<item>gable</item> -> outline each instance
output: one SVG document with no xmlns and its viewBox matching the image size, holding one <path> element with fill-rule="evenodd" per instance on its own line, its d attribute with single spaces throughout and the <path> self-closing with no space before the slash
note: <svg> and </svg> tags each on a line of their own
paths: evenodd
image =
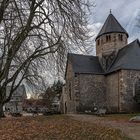
<svg viewBox="0 0 140 140">
<path fill-rule="evenodd" d="M 74 74 L 72 65 L 69 59 L 67 57 L 67 61 L 65 75 L 65 79 L 71 79 L 73 75 Z"/>
<path fill-rule="evenodd" d="M 123 48 L 119 50 L 119 51 L 113 63 L 110 68 L 107 72 L 108 73 L 119 70 L 120 69 L 125 69 L 136 70 L 140 70 L 140 45 L 139 40 L 136 40 L 134 41 Z"/>
<path fill-rule="evenodd" d="M 97 56 L 93 56 L 85 55 L 75 54 L 69 53 L 68 56 L 68 60 L 71 64 L 72 69 L 73 73 L 90 74 L 108 74 L 116 71 L 121 69 L 136 70 L 140 70 L 140 44 L 139 40 L 136 40 L 131 43 L 127 45 L 118 51 L 118 52 L 112 63 L 107 70 L 104 71 L 99 61 L 99 58 Z"/>
<path fill-rule="evenodd" d="M 85 55 L 75 54 L 71 54 L 73 53 L 69 54 L 68 55 L 68 60 L 71 62 L 73 70 L 74 73 L 78 73 L 89 74 L 103 74 L 104 72 L 99 62 L 99 61 L 98 57 L 94 56 Z"/>
</svg>

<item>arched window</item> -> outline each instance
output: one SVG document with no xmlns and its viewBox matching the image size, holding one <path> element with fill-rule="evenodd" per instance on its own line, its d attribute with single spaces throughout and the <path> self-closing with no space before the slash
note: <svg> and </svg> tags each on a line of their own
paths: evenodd
<svg viewBox="0 0 140 140">
<path fill-rule="evenodd" d="M 123 41 L 123 35 L 121 35 L 120 38 L 121 41 Z"/>
<path fill-rule="evenodd" d="M 111 41 L 111 35 L 106 35 L 106 42 Z"/>
<path fill-rule="evenodd" d="M 111 36 L 109 34 L 108 39 L 110 42 L 111 40 Z"/>
<path fill-rule="evenodd" d="M 100 39 L 97 40 L 97 45 L 100 45 Z"/>
<path fill-rule="evenodd" d="M 71 92 L 71 82 L 69 82 L 69 93 L 70 101 L 72 97 Z"/>
<path fill-rule="evenodd" d="M 106 37 L 106 41 L 107 43 L 109 39 L 108 38 L 108 34 Z"/>
<path fill-rule="evenodd" d="M 101 39 L 101 44 L 103 44 L 103 39 Z"/>
<path fill-rule="evenodd" d="M 140 103 L 140 79 L 138 79 L 135 83 L 134 87 L 134 91 L 133 95 L 134 99 L 136 102 Z"/>
<path fill-rule="evenodd" d="M 120 41 L 123 41 L 123 35 L 121 34 L 119 34 L 118 37 Z"/>
</svg>

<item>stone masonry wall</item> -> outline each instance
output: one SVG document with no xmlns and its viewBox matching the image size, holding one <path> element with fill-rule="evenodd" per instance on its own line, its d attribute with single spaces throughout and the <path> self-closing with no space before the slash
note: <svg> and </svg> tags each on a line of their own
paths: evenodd
<svg viewBox="0 0 140 140">
<path fill-rule="evenodd" d="M 114 112 L 114 113 L 119 112 L 119 81 L 118 77 L 119 79 L 118 75 L 119 77 L 119 72 L 115 72 L 117 73 L 113 73 L 111 74 L 106 76 L 106 94 L 107 106 L 107 110 L 109 113 Z"/>
<path fill-rule="evenodd" d="M 132 70 L 122 70 L 121 73 L 121 77 L 120 82 L 121 82 L 120 86 L 121 84 L 120 89 L 120 105 L 121 109 L 120 107 L 121 112 L 135 112 L 140 111 L 140 105 L 136 103 L 134 99 L 133 98 L 135 94 L 135 85 L 136 81 L 140 79 L 140 71 Z"/>
<path fill-rule="evenodd" d="M 102 108 L 105 107 L 109 113 L 126 112 L 133 112 L 140 111 L 140 105 L 137 104 L 133 98 L 135 94 L 135 85 L 136 81 L 140 79 L 140 71 L 132 70 L 121 70 L 105 76 L 103 75 L 82 74 L 74 74 L 73 72 L 71 63 L 69 63 L 67 68 L 66 82 L 63 93 L 64 95 L 62 101 L 63 99 L 62 107 L 63 105 L 63 112 L 66 113 L 71 113 L 84 112 L 87 110 L 93 111 L 94 107 Z"/>
<path fill-rule="evenodd" d="M 100 57 L 103 55 L 101 54 L 106 54 L 110 53 L 114 51 L 116 51 L 120 49 L 126 45 L 127 45 L 127 38 L 126 34 L 116 33 L 110 33 L 112 34 L 107 34 L 103 35 L 96 40 L 96 55 Z M 106 39 L 106 35 L 107 36 L 110 35 L 110 40 L 107 41 Z M 122 35 L 122 40 L 120 40 L 119 35 Z"/>
<path fill-rule="evenodd" d="M 62 94 L 63 98 L 62 101 L 63 103 L 62 102 L 64 113 L 75 113 L 76 111 L 75 102 L 74 87 L 74 73 L 72 67 L 72 65 L 70 61 L 68 61 L 68 63 L 66 75 L 66 82 L 63 92 L 63 96 Z"/>
<path fill-rule="evenodd" d="M 83 112 L 87 110 L 93 111 L 93 110 L 95 106 L 99 108 L 101 108 L 105 107 L 106 104 L 105 99 L 105 82 L 104 84 L 105 77 L 102 75 L 94 75 L 84 74 L 80 74 L 79 77 L 79 82 L 80 80 L 79 87 L 80 91 L 79 92 L 79 103 L 76 108 L 78 112 Z"/>
<path fill-rule="evenodd" d="M 140 71 L 130 70 L 121 70 L 117 72 L 106 76 L 106 95 L 107 105 L 107 109 L 109 113 L 123 112 L 127 112 L 128 113 L 140 111 L 140 105 L 137 104 L 133 98 L 135 94 L 135 84 L 138 79 L 140 79 Z"/>
</svg>

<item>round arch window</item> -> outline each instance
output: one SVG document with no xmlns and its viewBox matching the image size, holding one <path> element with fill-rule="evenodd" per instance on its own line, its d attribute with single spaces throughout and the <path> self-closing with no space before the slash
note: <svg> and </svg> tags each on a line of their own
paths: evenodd
<svg viewBox="0 0 140 140">
<path fill-rule="evenodd" d="M 133 97 L 134 95 L 134 100 L 138 103 L 140 103 L 140 79 L 138 79 L 135 84 L 134 87 L 134 92 Z"/>
</svg>

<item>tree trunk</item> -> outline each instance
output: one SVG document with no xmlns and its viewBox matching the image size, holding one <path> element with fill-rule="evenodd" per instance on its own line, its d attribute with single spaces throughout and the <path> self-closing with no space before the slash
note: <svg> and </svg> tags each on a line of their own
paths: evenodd
<svg viewBox="0 0 140 140">
<path fill-rule="evenodd" d="M 0 104 L 0 118 L 5 117 L 3 109 L 3 104 Z"/>
</svg>

